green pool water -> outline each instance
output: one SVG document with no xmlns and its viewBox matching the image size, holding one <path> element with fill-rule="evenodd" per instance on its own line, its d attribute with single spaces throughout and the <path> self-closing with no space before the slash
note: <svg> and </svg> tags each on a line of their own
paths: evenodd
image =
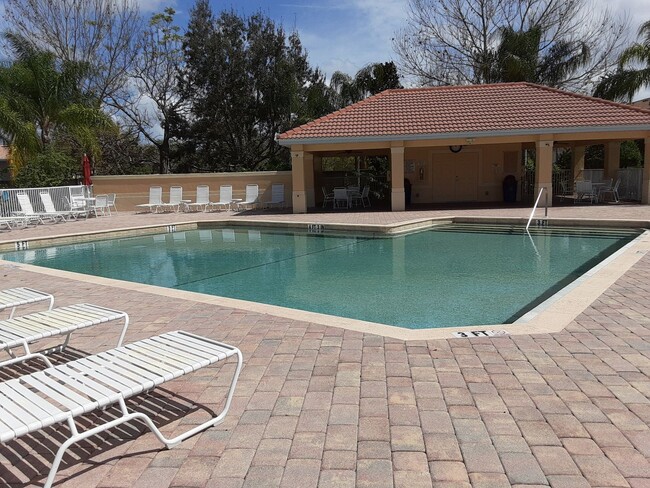
<svg viewBox="0 0 650 488">
<path fill-rule="evenodd" d="M 625 232 L 538 230 L 529 235 L 518 229 L 492 227 L 488 229 L 469 226 L 446 226 L 395 237 L 372 238 L 359 236 L 319 235 L 251 229 L 209 229 L 88 243 L 0 254 L 1 259 L 100 276 L 270 304 L 415 329 L 423 328 L 506 323 L 512 322 L 636 237 L 639 233 Z"/>
</svg>

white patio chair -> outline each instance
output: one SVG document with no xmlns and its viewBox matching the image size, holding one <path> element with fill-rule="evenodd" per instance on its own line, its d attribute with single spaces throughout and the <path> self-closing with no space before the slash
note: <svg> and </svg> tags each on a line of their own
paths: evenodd
<svg viewBox="0 0 650 488">
<path fill-rule="evenodd" d="M 246 208 L 253 209 L 259 205 L 259 186 L 256 184 L 247 184 L 246 187 L 245 199 L 242 201 L 237 203 L 237 209 L 241 210 Z"/>
<path fill-rule="evenodd" d="M 580 201 L 587 199 L 592 203 L 596 202 L 598 197 L 598 193 L 594 189 L 591 181 L 587 180 L 577 180 L 576 183 L 576 200 L 573 202 Z"/>
<path fill-rule="evenodd" d="M 361 193 L 361 198 L 363 207 L 369 207 L 371 206 L 370 202 L 369 193 L 370 189 L 368 185 L 365 185 Z"/>
<path fill-rule="evenodd" d="M 140 204 L 136 205 L 136 207 L 152 213 L 157 213 L 162 206 L 162 187 L 158 186 L 152 186 L 149 190 L 149 202 L 145 204 Z"/>
<path fill-rule="evenodd" d="M 19 193 L 16 195 L 20 208 L 21 206 L 21 216 L 30 221 L 41 223 L 45 223 L 45 219 L 51 220 L 53 222 L 61 221 L 65 222 L 65 218 L 58 213 L 52 214 L 45 212 L 35 212 L 32 205 L 28 194 L 24 193 Z"/>
<path fill-rule="evenodd" d="M 48 310 L 52 309 L 54 302 L 54 296 L 50 294 L 26 287 L 20 287 L 18 288 L 14 288 L 2 290 L 0 292 L 0 310 L 11 308 L 9 319 L 13 318 L 17 307 L 35 303 L 42 301 L 49 301 L 49 306 Z"/>
<path fill-rule="evenodd" d="M 332 203 L 333 204 L 334 197 L 334 193 L 329 191 L 329 194 L 324 186 L 322 187 L 323 199 L 323 203 L 322 207 L 325 209 L 328 203 Z"/>
<path fill-rule="evenodd" d="M 85 216 L 86 220 L 90 212 L 86 199 L 82 196 L 72 196 L 70 200 L 66 197 L 64 198 L 69 208 L 68 213 L 76 220 L 81 216 Z"/>
<path fill-rule="evenodd" d="M 107 211 L 109 216 L 111 215 L 110 211 L 108 195 L 104 194 L 99 194 L 101 195 L 96 195 L 95 200 L 95 204 L 91 205 L 90 210 L 95 213 L 95 217 L 99 217 L 99 212 L 103 216 L 105 216 Z"/>
<path fill-rule="evenodd" d="M 50 488 L 54 481 L 62 458 L 70 446 L 82 440 L 128 422 L 144 423 L 167 448 L 171 448 L 188 438 L 223 421 L 230 407 L 242 365 L 242 354 L 236 347 L 189 333 L 177 331 L 140 341 L 0 383 L 0 442 L 7 443 L 21 436 L 57 424 L 66 423 L 70 433 L 55 455 L 44 486 Z M 171 439 L 166 438 L 155 425 L 148 413 L 130 412 L 124 400 L 151 390 L 166 382 L 235 356 L 237 363 L 222 411 L 208 420 Z M 118 418 L 108 420 L 85 431 L 79 431 L 75 421 L 76 417 L 112 405 L 118 405 L 121 413 Z"/>
<path fill-rule="evenodd" d="M 210 203 L 209 206 L 215 207 L 218 210 L 230 210 L 233 202 L 232 191 L 232 185 L 221 185 L 219 192 L 219 201 Z"/>
<path fill-rule="evenodd" d="M 108 203 L 109 215 L 112 212 L 118 213 L 116 206 L 116 193 L 110 193 L 106 196 L 108 196 Z"/>
<path fill-rule="evenodd" d="M 66 217 L 74 218 L 72 212 L 68 211 L 57 211 L 51 198 L 50 192 L 40 192 L 39 194 L 46 213 L 53 215 L 58 215 L 64 222 L 66 219 Z"/>
<path fill-rule="evenodd" d="M 9 217 L 0 217 L 0 227 L 5 226 L 8 230 L 12 230 L 15 227 L 23 226 L 27 226 L 30 221 L 26 217 L 22 216 L 13 216 Z"/>
<path fill-rule="evenodd" d="M 210 190 L 208 185 L 198 185 L 196 191 L 196 202 L 186 202 L 185 207 L 189 212 L 193 209 L 205 211 L 207 207 L 210 203 L 209 196 Z"/>
<path fill-rule="evenodd" d="M 618 190 L 620 186 L 621 182 L 621 178 L 618 178 L 613 186 L 610 183 L 609 187 L 602 188 L 599 193 L 601 200 L 604 200 L 605 195 L 611 195 L 613 203 L 619 203 L 619 197 Z"/>
<path fill-rule="evenodd" d="M 183 194 L 183 188 L 180 186 L 170 186 L 170 199 L 168 203 L 162 203 L 160 206 L 161 209 L 165 211 L 169 210 L 177 212 L 181 211 L 180 210 L 180 206 L 184 203 L 182 198 Z"/>
<path fill-rule="evenodd" d="M 265 207 L 269 208 L 274 207 L 284 208 L 285 200 L 285 195 L 284 184 L 272 184 L 271 193 L 271 201 L 264 203 Z"/>
<path fill-rule="evenodd" d="M 344 208 L 349 208 L 349 197 L 348 193 L 347 188 L 343 187 L 338 187 L 333 190 L 333 209 Z"/>
<path fill-rule="evenodd" d="M 350 200 L 350 206 L 354 206 L 359 205 L 363 206 L 363 201 L 361 192 L 357 186 L 353 186 L 355 187 L 347 187 L 349 202 Z"/>
<path fill-rule="evenodd" d="M 0 367 L 34 358 L 40 358 L 51 367 L 49 359 L 44 355 L 52 352 L 64 350 L 68 344 L 73 331 L 116 320 L 124 320 L 124 325 L 118 341 L 118 347 L 121 345 L 129 324 L 129 319 L 127 313 L 89 304 L 78 304 L 24 315 L 0 321 L 0 351 L 7 351 L 13 358 L 0 363 Z M 35 341 L 56 336 L 65 336 L 64 342 L 57 346 L 38 352 L 31 352 L 29 344 Z M 24 353 L 18 357 L 15 353 L 15 348 L 22 347 Z"/>
</svg>

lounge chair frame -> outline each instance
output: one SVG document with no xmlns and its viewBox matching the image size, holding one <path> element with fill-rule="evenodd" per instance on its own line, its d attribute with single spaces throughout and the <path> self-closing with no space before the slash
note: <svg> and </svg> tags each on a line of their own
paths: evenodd
<svg viewBox="0 0 650 488">
<path fill-rule="evenodd" d="M 49 310 L 53 309 L 54 300 L 54 296 L 48 293 L 25 287 L 19 287 L 0 291 L 0 311 L 8 308 L 12 308 L 8 319 L 13 319 L 17 307 L 44 301 L 49 301 Z"/>
<path fill-rule="evenodd" d="M 64 350 L 68 345 L 72 332 L 88 327 L 117 320 L 124 320 L 124 325 L 116 346 L 121 346 L 129 324 L 129 318 L 127 313 L 91 304 L 86 303 L 50 309 L 46 311 L 33 313 L 0 321 L 0 351 L 6 351 L 12 359 L 0 362 L 0 367 L 25 361 L 35 357 L 42 360 L 50 367 L 51 363 L 45 355 Z M 30 350 L 29 344 L 35 341 L 56 336 L 65 336 L 64 341 L 56 346 L 36 352 Z M 23 347 L 23 355 L 17 355 L 13 349 Z"/>
<path fill-rule="evenodd" d="M 20 436 L 59 423 L 66 422 L 70 430 L 70 436 L 58 449 L 44 485 L 45 488 L 51 487 L 64 454 L 70 446 L 82 440 L 136 419 L 141 420 L 167 448 L 171 448 L 197 433 L 222 422 L 230 407 L 243 362 L 239 348 L 210 339 L 181 331 L 176 331 L 140 341 L 4 382 L 0 384 L 0 442 L 6 443 Z M 173 438 L 166 438 L 148 415 L 138 412 L 132 412 L 127 408 L 125 400 L 133 396 L 149 391 L 165 382 L 234 356 L 238 357 L 237 364 L 222 411 L 207 421 Z M 121 417 L 82 432 L 78 430 L 74 419 L 83 414 L 115 404 L 119 406 Z"/>
</svg>

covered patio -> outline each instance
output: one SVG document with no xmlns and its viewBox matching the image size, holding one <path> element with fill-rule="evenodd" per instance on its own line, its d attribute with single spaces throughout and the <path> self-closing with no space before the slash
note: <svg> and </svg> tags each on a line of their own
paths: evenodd
<svg viewBox="0 0 650 488">
<path fill-rule="evenodd" d="M 302 213 L 321 204 L 328 179 L 332 179 L 332 159 L 363 161 L 354 169 L 359 176 L 369 160 L 385 159 L 385 177 L 392 211 L 405 211 L 408 195 L 412 203 L 503 202 L 503 180 L 510 175 L 519 183 L 524 176 L 526 155 L 534 153 L 534 180 L 532 191 L 535 196 L 544 188 L 551 206 L 553 201 L 553 163 L 557 147 L 571 149 L 573 181 L 582 179 L 585 168 L 585 148 L 591 145 L 604 145 L 603 180 L 615 180 L 621 165 L 621 145 L 623 141 L 644 140 L 644 166 L 638 198 L 643 204 L 650 204 L 650 111 L 528 83 L 426 88 L 386 91 L 280 135 L 278 141 L 291 149 L 292 159 L 293 212 Z M 513 198 L 521 201 L 521 190 Z"/>
</svg>

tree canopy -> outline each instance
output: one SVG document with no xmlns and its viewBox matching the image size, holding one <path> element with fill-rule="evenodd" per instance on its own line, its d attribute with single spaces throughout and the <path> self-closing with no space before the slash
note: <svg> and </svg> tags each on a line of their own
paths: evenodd
<svg viewBox="0 0 650 488">
<path fill-rule="evenodd" d="M 407 25 L 395 38 L 394 47 L 399 57 L 402 71 L 424 85 L 482 83 L 489 83 L 513 79 L 526 79 L 565 89 L 590 92 L 595 79 L 612 67 L 625 40 L 627 22 L 623 19 L 617 19 L 607 11 L 599 13 L 585 0 L 409 0 Z"/>
<path fill-rule="evenodd" d="M 64 148 L 92 152 L 98 152 L 97 131 L 111 125 L 109 118 L 99 109 L 96 99 L 79 90 L 79 81 L 87 72 L 88 66 L 83 63 L 68 61 L 59 62 L 53 53 L 35 48 L 22 36 L 6 32 L 5 38 L 11 46 L 15 61 L 9 66 L 0 68 L 0 131 L 4 139 L 10 142 L 13 162 L 16 168 L 43 153 L 51 153 Z"/>
<path fill-rule="evenodd" d="M 617 70 L 604 76 L 594 92 L 595 96 L 622 101 L 631 101 L 633 96 L 641 89 L 645 87 L 650 87 L 650 20 L 640 25 L 638 36 L 642 39 L 624 50 L 620 57 Z"/>
</svg>

